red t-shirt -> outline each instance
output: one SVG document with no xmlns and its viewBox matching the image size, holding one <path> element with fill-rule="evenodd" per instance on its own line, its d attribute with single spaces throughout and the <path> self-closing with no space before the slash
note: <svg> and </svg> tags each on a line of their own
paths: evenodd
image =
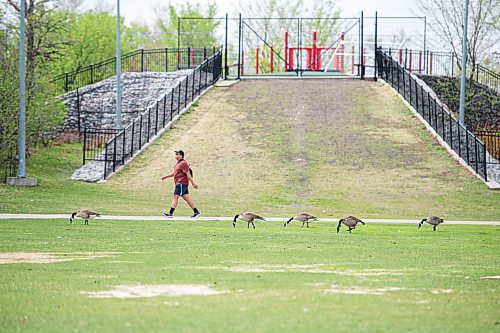
<svg viewBox="0 0 500 333">
<path fill-rule="evenodd" d="M 174 167 L 174 180 L 175 184 L 189 185 L 189 181 L 187 175 L 189 171 L 189 167 L 188 163 L 184 160 L 180 160 Z"/>
</svg>

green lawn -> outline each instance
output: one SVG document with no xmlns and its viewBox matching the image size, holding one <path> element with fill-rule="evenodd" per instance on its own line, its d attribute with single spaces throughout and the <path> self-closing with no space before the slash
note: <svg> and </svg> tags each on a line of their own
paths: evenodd
<svg viewBox="0 0 500 333">
<path fill-rule="evenodd" d="M 80 219 L 71 225 L 65 220 L 0 220 L 0 317 L 1 332 L 441 332 L 498 332 L 500 323 L 500 305 L 499 281 L 480 277 L 499 275 L 499 227 L 483 226 L 441 225 L 435 233 L 428 225 L 418 230 L 416 225 L 395 225 L 369 224 L 359 227 L 350 234 L 343 230 L 337 235 L 333 224 L 319 222 L 306 229 L 296 223 L 284 228 L 281 222 L 258 223 L 255 231 L 239 223 L 234 230 L 230 222 L 204 221 L 128 221 L 94 220 L 86 227 Z M 121 285 L 130 286 L 157 285 L 205 285 L 223 294 L 203 296 L 166 296 L 127 298 L 93 298 L 85 293 L 108 292 Z M 49 263 L 5 263 L 5 256 L 20 253 L 52 253 L 58 259 L 76 258 L 81 260 Z"/>
</svg>

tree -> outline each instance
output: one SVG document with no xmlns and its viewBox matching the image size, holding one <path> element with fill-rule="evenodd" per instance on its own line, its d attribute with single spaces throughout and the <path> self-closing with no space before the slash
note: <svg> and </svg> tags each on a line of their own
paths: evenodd
<svg viewBox="0 0 500 333">
<path fill-rule="evenodd" d="M 65 43 L 58 38 L 58 33 L 64 29 L 65 17 L 55 12 L 51 6 L 51 1 L 45 0 L 31 0 L 26 2 L 26 140 L 28 157 L 31 148 L 39 143 L 48 144 L 54 129 L 62 121 L 64 113 L 64 105 L 59 101 L 52 98 L 51 86 L 48 82 L 47 69 L 59 53 L 60 47 Z M 3 29 L 1 34 L 0 83 L 0 166 L 13 165 L 16 161 L 16 155 L 18 135 L 19 95 L 19 8 L 17 2 L 9 0 L 0 6 L 0 25 Z"/>
<path fill-rule="evenodd" d="M 4 29 L 0 31 L 0 48 L 3 50 L 0 53 L 0 169 L 0 179 L 5 179 L 5 177 L 14 175 L 17 144 L 17 117 L 19 101 L 18 59 L 19 55 L 15 46 L 16 39 L 14 39 L 12 34 L 8 30 Z"/>
<path fill-rule="evenodd" d="M 174 48 L 178 47 L 178 38 L 179 18 L 181 18 L 180 35 L 180 47 L 195 47 L 218 46 L 218 40 L 216 36 L 216 30 L 220 23 L 215 17 L 217 9 L 215 4 L 209 4 L 204 11 L 200 4 L 194 5 L 188 2 L 187 4 L 181 5 L 178 9 L 170 3 L 167 8 L 160 9 L 160 15 L 157 21 L 157 26 L 161 36 L 161 39 L 164 43 L 164 47 Z"/>
<path fill-rule="evenodd" d="M 500 0 L 469 0 L 469 6 L 468 19 L 467 50 L 468 62 L 470 66 L 469 78 L 473 78 L 475 73 L 476 65 L 482 62 L 499 42 L 499 37 L 498 32 L 500 27 L 500 23 L 498 11 L 500 7 Z M 418 0 L 418 5 L 421 12 L 429 18 L 430 25 L 430 29 L 438 39 L 439 43 L 448 45 L 451 49 L 457 60 L 457 66 L 461 68 L 463 26 L 465 12 L 463 4 L 463 1 L 449 0 Z"/>
<path fill-rule="evenodd" d="M 68 16 L 68 29 L 60 34 L 59 38 L 65 41 L 59 51 L 63 56 L 53 63 L 51 72 L 53 76 L 63 73 L 79 69 L 85 66 L 99 62 L 114 57 L 116 53 L 116 17 L 105 11 L 96 12 L 89 11 L 84 13 L 70 12 L 63 12 L 60 14 Z M 121 39 L 122 53 L 129 52 L 138 48 L 138 46 L 144 43 L 144 39 L 143 34 L 148 32 L 147 27 L 138 25 L 131 27 L 125 26 L 122 17 L 121 24 Z"/>
</svg>

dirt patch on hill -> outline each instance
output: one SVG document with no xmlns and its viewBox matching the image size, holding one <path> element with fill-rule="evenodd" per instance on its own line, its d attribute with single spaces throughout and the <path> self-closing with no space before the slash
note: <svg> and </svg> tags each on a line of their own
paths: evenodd
<svg viewBox="0 0 500 333">
<path fill-rule="evenodd" d="M 383 295 L 387 292 L 394 292 L 403 290 L 406 288 L 392 287 L 387 287 L 373 288 L 354 286 L 348 287 L 344 287 L 333 285 L 329 288 L 324 290 L 325 293 L 330 294 L 332 293 L 337 294 L 363 295 Z"/>
<path fill-rule="evenodd" d="M 202 267 L 195 266 L 196 269 L 207 269 L 222 270 L 240 273 L 280 273 L 293 272 L 317 274 L 330 274 L 343 275 L 357 277 L 369 277 L 393 275 L 404 275 L 403 271 L 399 270 L 372 269 L 354 270 L 338 269 L 332 268 L 322 264 L 311 264 L 307 265 L 301 264 L 275 265 L 253 265 L 249 264 L 247 265 L 225 266 L 208 266 Z"/>
<path fill-rule="evenodd" d="M 28 253 L 14 252 L 9 253 L 0 253 L 0 264 L 30 263 L 37 264 L 43 264 L 52 263 L 73 261 L 78 260 L 87 260 L 104 257 L 112 256 L 119 253 L 105 252 L 88 252 L 66 253 L 40 253 L 32 252 Z"/>
<path fill-rule="evenodd" d="M 87 295 L 92 298 L 135 298 L 150 297 L 167 296 L 171 297 L 190 296 L 204 296 L 224 294 L 229 291 L 217 291 L 205 285 L 120 285 L 109 291 L 90 292 L 82 291 L 81 294 Z"/>
</svg>

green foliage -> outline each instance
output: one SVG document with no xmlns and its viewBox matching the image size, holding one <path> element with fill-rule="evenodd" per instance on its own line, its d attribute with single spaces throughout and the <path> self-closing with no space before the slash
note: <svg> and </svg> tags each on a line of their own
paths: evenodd
<svg viewBox="0 0 500 333">
<path fill-rule="evenodd" d="M 34 147 L 40 144 L 48 145 L 64 117 L 65 109 L 61 101 L 54 99 L 47 68 L 59 56 L 59 47 L 64 43 L 56 36 L 64 30 L 62 26 L 65 16 L 58 12 L 49 10 L 39 2 L 27 16 L 26 41 L 26 137 L 27 153 L 28 157 Z M 3 51 L 0 55 L 0 179 L 14 175 L 17 168 L 17 148 L 19 133 L 18 129 L 19 113 L 19 42 L 18 31 L 10 26 L 9 15 L 0 17 L 0 25 L 8 28 L 0 31 L 0 46 Z M 0 6 L 0 12 L 6 9 Z"/>
<path fill-rule="evenodd" d="M 70 17 L 68 21 L 68 29 L 61 34 L 60 38 L 66 41 L 65 45 L 58 51 L 63 55 L 59 60 L 51 65 L 53 75 L 55 75 L 79 69 L 90 64 L 94 64 L 107 59 L 112 58 L 116 55 L 116 17 L 107 12 L 96 12 L 90 11 L 81 14 L 77 13 L 67 13 Z M 122 18 L 120 27 L 121 31 L 121 44 L 123 53 L 129 52 L 137 49 L 146 43 L 146 37 L 148 30 L 147 26 L 135 25 L 130 27 L 125 26 Z"/>
<path fill-rule="evenodd" d="M 7 176 L 12 176 L 15 169 L 14 159 L 16 154 L 17 144 L 17 137 L 19 101 L 19 85 L 18 62 L 18 53 L 6 31 L 0 31 L 0 44 L 3 52 L 0 52 L 0 180 Z"/>
<path fill-rule="evenodd" d="M 218 40 L 216 36 L 216 29 L 220 24 L 220 20 L 214 19 L 216 14 L 217 9 L 215 4 L 209 4 L 207 9 L 199 4 L 186 3 L 177 8 L 170 4 L 167 9 L 164 9 L 157 23 L 161 35 L 161 39 L 164 43 L 164 47 L 174 48 L 178 47 L 178 30 L 180 27 L 180 48 L 191 47 L 201 47 L 218 46 Z M 179 17 L 180 19 L 180 26 L 179 25 Z"/>
</svg>

